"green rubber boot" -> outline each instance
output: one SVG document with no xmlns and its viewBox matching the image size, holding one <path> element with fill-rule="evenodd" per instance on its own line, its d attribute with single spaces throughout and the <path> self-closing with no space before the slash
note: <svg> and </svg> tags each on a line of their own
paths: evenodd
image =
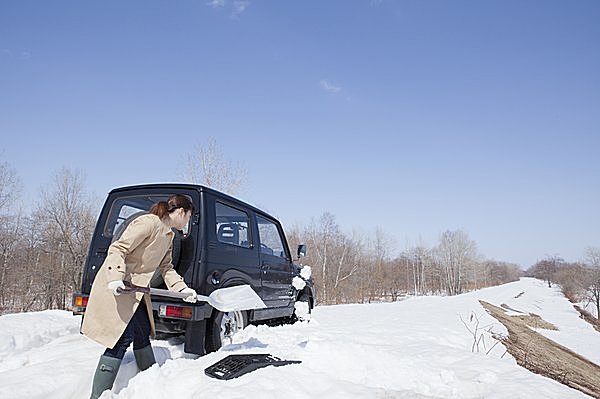
<svg viewBox="0 0 600 399">
<path fill-rule="evenodd" d="M 149 368 L 156 363 L 153 351 L 151 345 L 149 345 L 141 349 L 133 350 L 134 354 L 138 368 L 141 372 Z"/>
<path fill-rule="evenodd" d="M 98 399 L 104 391 L 111 389 L 116 378 L 122 360 L 103 355 L 100 357 L 93 381 L 92 391 L 90 399 Z"/>
</svg>

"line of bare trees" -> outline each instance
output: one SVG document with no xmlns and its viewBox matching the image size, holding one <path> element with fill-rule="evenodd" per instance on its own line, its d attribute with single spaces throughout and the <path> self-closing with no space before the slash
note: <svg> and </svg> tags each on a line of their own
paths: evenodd
<svg viewBox="0 0 600 399">
<path fill-rule="evenodd" d="M 441 234 L 438 245 L 431 248 L 416 246 L 408 249 L 395 257 L 390 253 L 390 240 L 379 228 L 372 237 L 362 237 L 356 233 L 345 234 L 337 223 L 333 214 L 326 212 L 318 220 L 303 228 L 293 228 L 287 234 L 293 249 L 300 242 L 306 243 L 310 251 L 306 258 L 301 259 L 303 263 L 312 267 L 313 275 L 318 292 L 318 301 L 323 304 L 356 303 L 379 301 L 394 301 L 404 295 L 429 295 L 433 294 L 454 295 L 470 290 L 517 280 L 523 274 L 517 265 L 490 260 L 482 260 L 477 251 L 476 243 L 463 231 L 447 231 Z"/>
<path fill-rule="evenodd" d="M 594 317 L 598 318 L 600 314 L 600 247 L 586 247 L 583 261 L 574 263 L 568 262 L 557 256 L 549 256 L 539 261 L 525 272 L 527 275 L 541 279 L 547 282 L 549 288 L 554 284 L 558 284 L 561 288 L 564 294 L 574 303 L 581 303 L 591 311 Z"/>
<path fill-rule="evenodd" d="M 95 223 L 96 213 L 84 191 L 84 183 L 81 174 L 66 169 L 56 172 L 53 183 L 41 191 L 41 199 L 27 215 L 19 205 L 19 180 L 15 172 L 4 162 L 0 167 L 0 249 L 1 256 L 0 285 L 0 312 L 18 312 L 56 308 L 65 309 L 69 307 L 71 294 L 79 290 L 82 267 Z"/>
</svg>

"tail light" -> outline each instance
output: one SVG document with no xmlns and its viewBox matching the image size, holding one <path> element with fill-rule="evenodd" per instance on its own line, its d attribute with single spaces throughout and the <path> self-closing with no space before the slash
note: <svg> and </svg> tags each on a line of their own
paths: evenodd
<svg viewBox="0 0 600 399">
<path fill-rule="evenodd" d="M 193 309 L 189 307 L 176 306 L 168 305 L 161 305 L 159 308 L 159 316 L 164 317 L 171 318 L 188 319 L 192 319 L 193 313 Z"/>
<path fill-rule="evenodd" d="M 89 296 L 84 294 L 73 294 L 72 305 L 75 307 L 83 307 L 83 308 L 87 307 Z"/>
<path fill-rule="evenodd" d="M 74 293 L 72 297 L 72 301 L 73 313 L 76 314 L 83 314 L 88 304 L 89 295 L 78 293 Z"/>
</svg>

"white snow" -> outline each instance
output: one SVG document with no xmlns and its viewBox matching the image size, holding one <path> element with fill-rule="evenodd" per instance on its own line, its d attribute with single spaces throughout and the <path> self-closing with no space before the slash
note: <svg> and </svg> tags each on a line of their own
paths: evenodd
<svg viewBox="0 0 600 399">
<path fill-rule="evenodd" d="M 299 301 L 294 304 L 295 310 L 294 312 L 299 321 L 309 321 L 311 317 L 310 309 L 309 306 L 308 302 L 305 302 Z"/>
<path fill-rule="evenodd" d="M 544 335 L 576 351 L 594 362 L 600 362 L 600 335 L 584 322 L 556 288 L 548 288 L 542 281 L 523 279 L 517 282 L 453 297 L 418 297 L 395 303 L 329 306 L 318 306 L 313 311 L 311 321 L 278 327 L 250 326 L 220 351 L 198 358 L 183 353 L 183 345 L 177 340 L 154 340 L 153 345 L 158 364 L 138 374 L 131 350 L 127 352 L 112 392 L 105 392 L 102 398 L 283 398 L 536 398 L 579 398 L 588 396 L 518 366 L 501 344 L 496 344 L 489 331 L 506 334 L 504 327 L 484 311 L 477 300 L 482 299 L 496 305 L 506 304 L 516 312 L 533 312 L 557 326 L 559 331 L 538 330 Z M 0 398 L 87 398 L 98 358 L 104 349 L 78 333 L 80 318 L 60 310 L 0 316 Z M 282 359 L 301 360 L 302 364 L 263 368 L 233 380 L 223 381 L 207 377 L 203 370 L 228 354 L 269 353 Z"/>
<path fill-rule="evenodd" d="M 310 278 L 312 274 L 312 268 L 309 266 L 303 266 L 301 270 L 300 275 L 303 279 L 307 280 L 310 279 Z"/>
<path fill-rule="evenodd" d="M 297 276 L 295 276 L 292 281 L 292 285 L 299 291 L 301 291 L 306 286 L 306 282 L 301 278 Z"/>
<path fill-rule="evenodd" d="M 594 302 L 590 300 L 586 300 L 577 304 L 584 310 L 588 312 L 595 317 L 598 318 L 597 310 L 596 306 Z"/>
<path fill-rule="evenodd" d="M 299 291 L 301 291 L 306 286 L 306 282 L 310 278 L 312 274 L 312 270 L 310 266 L 303 266 L 300 272 L 300 276 L 295 276 L 292 281 L 292 285 Z"/>
</svg>

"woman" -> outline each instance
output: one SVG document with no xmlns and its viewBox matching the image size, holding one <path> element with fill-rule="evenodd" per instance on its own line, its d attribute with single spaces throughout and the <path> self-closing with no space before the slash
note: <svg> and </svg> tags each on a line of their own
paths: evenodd
<svg viewBox="0 0 600 399">
<path fill-rule="evenodd" d="M 155 271 L 158 267 L 169 290 L 189 293 L 185 301 L 196 302 L 196 292 L 187 286 L 180 275 L 173 268 L 171 254 L 173 234 L 172 227 L 181 230 L 187 225 L 194 210 L 193 204 L 188 197 L 181 195 L 172 195 L 167 200 L 154 204 L 149 213 L 135 218 L 123 232 L 121 236 L 110 245 L 107 256 L 94 280 L 82 326 L 82 333 L 108 348 L 100 358 L 94 377 L 91 398 L 98 398 L 103 391 L 112 387 L 125 352 L 132 342 L 137 365 L 143 371 L 156 363 L 150 343 L 149 336 L 154 334 L 154 325 L 150 297 L 141 293 L 120 295 L 119 289 L 124 287 L 123 280 L 141 286 L 148 286 Z"/>
</svg>

